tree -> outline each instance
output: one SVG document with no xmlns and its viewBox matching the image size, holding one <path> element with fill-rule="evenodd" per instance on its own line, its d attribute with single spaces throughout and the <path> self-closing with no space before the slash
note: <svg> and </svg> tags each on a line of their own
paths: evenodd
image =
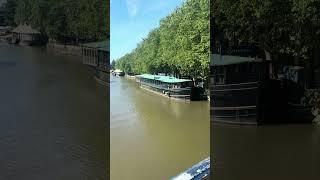
<svg viewBox="0 0 320 180">
<path fill-rule="evenodd" d="M 265 50 L 270 52 L 274 60 L 278 60 L 279 55 L 287 55 L 295 57 L 295 59 L 309 59 L 312 55 L 315 41 L 319 41 L 319 34 L 320 1 L 316 0 L 308 0 L 304 1 L 298 0 L 243 0 L 239 1 L 227 0 L 216 0 L 211 3 L 212 18 L 224 35 L 225 38 L 230 40 L 245 41 L 251 43 L 257 44 Z M 213 33 L 216 33 L 213 29 Z"/>
<path fill-rule="evenodd" d="M 178 8 L 172 13 L 160 21 L 160 25 L 158 28 L 151 30 L 146 38 L 142 40 L 132 52 L 123 56 L 116 61 L 116 65 L 123 70 L 130 70 L 137 74 L 146 73 L 154 74 L 159 73 L 166 73 L 180 77 L 185 76 L 192 78 L 199 78 L 207 81 L 208 77 L 209 61 L 209 46 L 210 41 L 209 24 L 209 0 L 187 0 L 182 6 Z"/>
<path fill-rule="evenodd" d="M 4 18 L 5 24 L 9 25 L 10 26 L 14 26 L 15 24 L 14 20 L 14 16 L 16 9 L 17 4 L 16 0 L 6 0 L 8 1 L 4 4 L 4 8 L 6 11 L 6 13 Z"/>
<path fill-rule="evenodd" d="M 114 60 L 112 60 L 110 67 L 111 69 L 115 69 L 116 65 L 116 61 Z"/>
<path fill-rule="evenodd" d="M 9 0 L 8 9 L 15 13 L 9 14 L 8 19 L 14 19 L 15 24 L 17 25 L 26 23 L 39 30 L 50 38 L 58 40 L 72 39 L 77 43 L 80 41 L 99 41 L 107 39 L 109 36 L 109 27 L 107 19 L 109 19 L 109 12 L 110 8 L 108 3 L 100 0 L 15 0 Z"/>
</svg>

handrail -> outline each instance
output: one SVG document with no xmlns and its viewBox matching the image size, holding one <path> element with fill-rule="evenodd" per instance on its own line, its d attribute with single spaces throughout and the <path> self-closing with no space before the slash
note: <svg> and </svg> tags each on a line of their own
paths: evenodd
<svg viewBox="0 0 320 180">
<path fill-rule="evenodd" d="M 255 109 L 258 107 L 254 105 L 251 106 L 244 106 L 230 107 L 211 107 L 210 110 L 235 110 L 250 109 Z"/>
<path fill-rule="evenodd" d="M 253 84 L 257 84 L 261 82 L 259 81 L 256 81 L 252 82 L 238 83 L 226 84 L 220 85 L 222 84 L 217 85 L 213 84 L 212 86 L 222 87 L 225 86 L 242 85 Z"/>
<path fill-rule="evenodd" d="M 187 170 L 183 172 L 177 176 L 171 179 L 172 180 L 200 180 L 209 179 L 210 173 L 210 157 L 207 158 L 193 166 Z"/>
<path fill-rule="evenodd" d="M 247 88 L 243 88 L 229 89 L 212 89 L 209 91 L 216 92 L 231 91 L 238 91 L 245 90 L 258 89 L 258 87 L 249 87 Z"/>
</svg>

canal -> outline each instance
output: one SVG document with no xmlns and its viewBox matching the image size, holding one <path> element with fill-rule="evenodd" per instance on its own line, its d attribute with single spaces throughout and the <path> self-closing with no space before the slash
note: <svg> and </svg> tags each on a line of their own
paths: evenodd
<svg viewBox="0 0 320 180">
<path fill-rule="evenodd" d="M 22 47 L 4 44 L 0 44 L 0 119 L 1 123 L 0 130 L 0 179 L 30 179 L 34 180 L 53 179 L 69 180 L 74 179 L 106 179 L 108 155 L 109 150 L 107 146 L 108 138 L 107 93 L 107 88 L 96 84 L 92 76 L 92 69 L 80 63 L 82 58 L 52 54 L 41 48 Z"/>
<path fill-rule="evenodd" d="M 140 88 L 135 81 L 120 77 L 111 76 L 110 85 L 110 98 L 111 117 L 110 126 L 111 176 L 111 180 L 120 180 L 124 179 L 137 180 L 142 180 L 147 179 L 158 180 L 168 179 L 189 168 L 209 156 L 210 148 L 209 140 L 210 136 L 209 106 L 209 102 L 188 102 L 169 99 Z"/>
<path fill-rule="evenodd" d="M 320 126 L 316 126 L 311 124 L 271 125 L 255 126 L 243 126 L 227 125 L 211 123 L 211 158 L 214 162 L 213 175 L 213 179 L 222 180 L 235 179 L 240 180 L 257 179 L 261 180 L 280 179 L 288 179 L 292 180 L 305 179 L 320 179 L 320 173 L 319 169 L 320 161 Z"/>
</svg>

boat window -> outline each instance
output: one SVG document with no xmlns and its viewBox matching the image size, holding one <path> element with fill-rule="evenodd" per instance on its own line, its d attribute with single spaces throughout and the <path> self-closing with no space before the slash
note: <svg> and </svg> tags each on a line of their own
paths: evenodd
<svg viewBox="0 0 320 180">
<path fill-rule="evenodd" d="M 239 72 L 247 72 L 247 64 L 243 64 L 239 65 L 241 66 L 241 71 Z"/>
<path fill-rule="evenodd" d="M 240 66 L 236 65 L 234 67 L 234 72 L 238 73 L 239 71 L 239 67 Z"/>
<path fill-rule="evenodd" d="M 256 71 L 256 65 L 255 64 L 251 64 L 250 69 L 252 73 L 255 73 Z"/>
<path fill-rule="evenodd" d="M 215 78 L 213 77 L 210 78 L 210 83 L 213 84 L 215 84 Z"/>
<path fill-rule="evenodd" d="M 216 84 L 224 84 L 224 76 L 219 76 L 218 75 Z"/>
<path fill-rule="evenodd" d="M 225 75 L 224 70 L 225 72 L 225 67 L 221 66 L 222 67 L 216 67 L 214 70 L 214 71 L 212 78 L 214 78 L 210 81 L 214 84 L 224 84 L 225 82 Z M 231 70 L 233 70 L 232 68 Z"/>
</svg>

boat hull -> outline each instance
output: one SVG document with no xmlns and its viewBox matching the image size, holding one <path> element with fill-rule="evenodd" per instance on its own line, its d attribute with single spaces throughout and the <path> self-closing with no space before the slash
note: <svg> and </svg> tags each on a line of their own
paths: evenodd
<svg viewBox="0 0 320 180">
<path fill-rule="evenodd" d="M 181 100 L 190 100 L 191 89 L 166 89 L 162 87 L 154 85 L 143 83 L 138 84 L 144 89 L 148 90 L 163 96 L 170 98 Z"/>
<path fill-rule="evenodd" d="M 270 81 L 244 83 L 221 85 L 220 86 L 212 85 L 211 94 L 211 106 L 210 104 L 211 121 L 215 122 L 235 124 L 240 124 L 255 125 L 273 123 L 308 123 L 312 122 L 313 116 L 311 113 L 311 107 L 307 107 L 300 104 L 294 104 L 288 103 L 289 101 L 288 90 L 284 88 L 282 82 L 277 80 L 268 80 Z"/>
</svg>

